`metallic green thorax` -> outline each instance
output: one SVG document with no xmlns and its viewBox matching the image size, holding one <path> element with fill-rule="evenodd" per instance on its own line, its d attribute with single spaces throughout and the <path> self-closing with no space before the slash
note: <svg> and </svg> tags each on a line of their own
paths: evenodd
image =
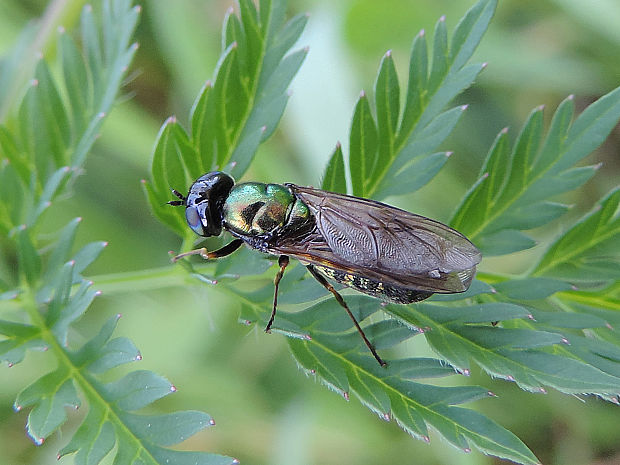
<svg viewBox="0 0 620 465">
<path fill-rule="evenodd" d="M 280 184 L 269 184 L 250 182 L 234 186 L 227 197 L 223 206 L 223 219 L 228 229 L 235 233 L 253 236 L 267 234 L 279 228 L 299 222 L 305 222 L 310 216 L 310 212 L 307 206 L 300 200 L 296 198 L 288 187 Z"/>
</svg>

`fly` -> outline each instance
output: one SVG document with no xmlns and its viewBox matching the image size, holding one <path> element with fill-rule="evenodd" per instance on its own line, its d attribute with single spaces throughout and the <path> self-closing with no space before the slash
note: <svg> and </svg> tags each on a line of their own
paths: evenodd
<svg viewBox="0 0 620 465">
<path fill-rule="evenodd" d="M 273 307 L 265 331 L 269 332 L 275 318 L 277 307 L 278 287 L 291 256 L 301 261 L 313 277 L 331 293 L 348 314 L 373 356 L 382 366 L 386 365 L 367 338 L 345 301 L 328 280 L 334 281 L 366 294 L 399 304 L 406 304 L 423 300 L 435 293 L 459 293 L 467 290 L 475 274 L 476 266 L 481 261 L 481 253 L 464 235 L 442 223 L 372 200 L 290 184 L 269 184 L 253 182 L 238 184 L 226 173 L 215 171 L 203 175 L 192 184 L 187 195 L 172 191 L 179 199 L 167 203 L 174 206 L 184 206 L 186 221 L 193 231 L 203 237 L 219 236 L 225 229 L 235 238 L 219 250 L 209 252 L 202 248 L 177 255 L 173 260 L 198 253 L 205 259 L 217 259 L 231 254 L 243 244 L 262 252 L 278 256 L 279 269 L 275 277 Z"/>
</svg>

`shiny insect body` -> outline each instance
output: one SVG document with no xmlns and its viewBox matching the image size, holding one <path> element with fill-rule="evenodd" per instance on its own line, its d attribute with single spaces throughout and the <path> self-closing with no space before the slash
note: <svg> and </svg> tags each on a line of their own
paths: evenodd
<svg viewBox="0 0 620 465">
<path fill-rule="evenodd" d="M 316 280 L 329 290 L 349 315 L 372 354 L 381 365 L 385 364 L 365 335 L 343 298 L 327 280 L 332 280 L 364 293 L 403 305 L 423 300 L 435 293 L 459 293 L 467 290 L 475 274 L 476 266 L 481 260 L 481 253 L 465 236 L 441 223 L 376 201 L 290 184 L 268 184 L 253 182 L 238 184 L 228 174 L 216 171 L 201 176 L 192 185 L 187 196 L 172 190 L 179 199 L 167 203 L 177 206 L 184 206 L 187 223 L 194 232 L 203 237 L 218 236 L 226 229 L 235 239 L 221 249 L 210 252 L 203 248 L 177 255 L 174 260 L 197 253 L 206 259 L 220 258 L 232 253 L 244 243 L 262 252 L 278 256 L 279 269 L 274 280 L 275 287 L 272 312 L 265 330 L 269 331 L 273 323 L 277 307 L 278 286 L 291 257 L 301 261 Z"/>
</svg>

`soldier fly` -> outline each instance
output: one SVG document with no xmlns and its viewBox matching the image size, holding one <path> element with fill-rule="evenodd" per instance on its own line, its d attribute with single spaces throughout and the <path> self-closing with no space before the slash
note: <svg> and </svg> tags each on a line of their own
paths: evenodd
<svg viewBox="0 0 620 465">
<path fill-rule="evenodd" d="M 276 314 L 279 285 L 291 256 L 304 264 L 312 276 L 332 294 L 349 315 L 365 343 L 375 358 L 382 366 L 386 365 L 367 338 L 345 301 L 328 279 L 366 294 L 399 304 L 406 304 L 423 300 L 435 293 L 459 293 L 467 290 L 475 274 L 476 266 L 481 261 L 481 253 L 464 235 L 442 223 L 375 201 L 293 184 L 269 184 L 250 182 L 235 185 L 234 179 L 226 173 L 214 171 L 200 177 L 191 185 L 187 197 L 172 189 L 178 199 L 167 203 L 174 206 L 184 206 L 187 223 L 194 232 L 203 237 L 218 236 L 226 229 L 234 238 L 230 243 L 218 250 L 210 252 L 202 248 L 177 255 L 173 260 L 198 253 L 205 259 L 214 259 L 230 255 L 243 244 L 268 254 L 278 256 L 279 269 L 274 280 L 274 294 L 272 311 L 265 330 L 269 332 Z"/>
</svg>

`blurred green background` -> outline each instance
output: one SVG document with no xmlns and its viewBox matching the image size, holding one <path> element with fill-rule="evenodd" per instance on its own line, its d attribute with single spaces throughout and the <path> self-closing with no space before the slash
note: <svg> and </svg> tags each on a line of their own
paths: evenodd
<svg viewBox="0 0 620 465">
<path fill-rule="evenodd" d="M 84 218 L 78 237 L 80 243 L 106 239 L 111 244 L 88 272 L 104 292 L 79 324 L 86 334 L 113 313 L 123 313 L 117 334 L 129 336 L 143 352 L 141 367 L 167 376 L 179 391 L 156 405 L 163 410 L 198 409 L 211 413 L 218 425 L 184 443 L 181 448 L 207 450 L 236 457 L 244 464 L 487 464 L 500 462 L 476 452 L 466 455 L 448 446 L 435 434 L 430 445 L 411 439 L 393 423 L 383 422 L 353 399 L 349 403 L 299 372 L 283 338 L 237 324 L 237 304 L 204 286 L 166 287 L 141 270 L 170 266 L 167 251 L 179 249 L 179 241 L 150 215 L 139 180 L 148 177 L 151 151 L 158 129 L 168 115 L 175 114 L 185 125 L 191 104 L 205 80 L 211 78 L 220 49 L 220 23 L 233 0 L 141 1 L 143 11 L 135 39 L 140 45 L 122 101 L 112 112 L 90 157 L 73 198 L 61 204 L 48 216 L 51 229 L 78 215 Z M 503 0 L 474 60 L 490 63 L 476 84 L 457 100 L 471 105 L 444 148 L 455 152 L 446 167 L 432 183 L 413 195 L 390 202 L 444 221 L 476 176 L 480 165 L 497 131 L 509 125 L 513 138 L 530 110 L 544 103 L 548 120 L 560 100 L 573 92 L 580 110 L 620 83 L 620 2 L 613 0 Z M 254 180 L 318 185 L 326 161 L 338 140 L 346 147 L 352 109 L 360 90 L 371 91 L 380 57 L 392 48 L 401 78 L 406 74 L 410 42 L 421 28 L 431 34 L 436 20 L 445 13 L 450 31 L 473 2 L 441 0 L 387 0 L 289 1 L 290 15 L 306 10 L 311 16 L 300 46 L 310 46 L 310 53 L 294 83 L 290 101 L 279 130 L 260 150 L 246 177 Z M 585 401 L 552 392 L 546 395 L 524 393 L 510 383 L 492 380 L 476 371 L 469 380 L 453 377 L 450 381 L 482 384 L 500 396 L 474 406 L 518 435 L 545 464 L 620 464 L 620 408 L 593 398 Z M 57 462 L 56 451 L 65 444 L 83 412 L 71 413 L 68 426 L 41 447 L 35 447 L 24 432 L 27 412 L 17 414 L 11 409 L 16 393 L 53 363 L 45 353 L 29 354 L 25 362 L 10 368 L 0 366 L 0 465 L 73 463 L 71 455 Z M 10 49 L 21 29 L 34 20 L 54 31 L 59 24 L 73 30 L 84 1 L 1 0 L 0 5 L 0 53 Z M 576 206 L 566 219 L 540 231 L 540 236 L 556 235 L 618 182 L 620 171 L 620 132 L 618 127 L 599 151 L 588 158 L 587 163 L 603 162 L 603 168 L 583 189 L 562 199 Z M 483 262 L 482 268 L 517 272 L 530 264 L 537 250 Z M 127 272 L 136 273 L 129 289 L 112 277 Z M 40 44 L 45 56 L 54 57 L 54 45 L 52 40 Z M 416 346 L 417 355 L 429 349 Z"/>
</svg>

